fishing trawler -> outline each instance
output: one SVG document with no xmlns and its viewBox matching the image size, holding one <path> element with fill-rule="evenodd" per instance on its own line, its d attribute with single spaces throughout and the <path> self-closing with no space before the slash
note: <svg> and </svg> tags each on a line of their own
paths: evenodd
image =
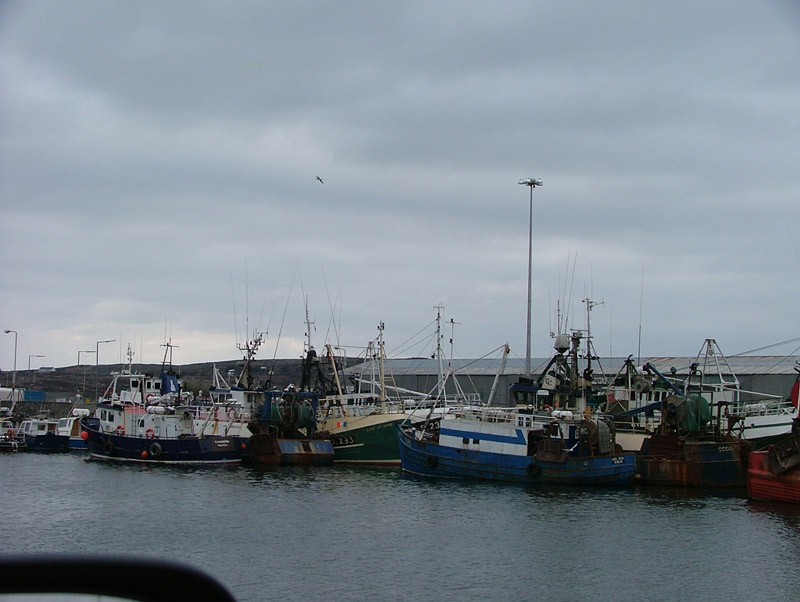
<svg viewBox="0 0 800 602">
<path fill-rule="evenodd" d="M 639 368 L 629 356 L 619 371 L 602 391 L 600 397 L 600 406 L 603 411 L 613 417 L 617 430 L 617 438 L 624 449 L 638 451 L 646 438 L 658 430 L 662 418 L 661 405 L 671 396 L 701 395 L 707 400 L 712 411 L 711 421 L 716 429 L 748 441 L 757 450 L 784 438 L 790 432 L 793 419 L 798 416 L 798 404 L 788 397 L 743 390 L 738 378 L 715 339 L 706 339 L 690 367 L 688 376 L 679 381 L 674 367 L 668 376 L 662 373 L 649 361 Z"/>
<path fill-rule="evenodd" d="M 326 353 L 322 360 L 328 370 L 317 369 L 319 376 L 317 387 L 321 388 L 323 396 L 318 416 L 318 428 L 331 442 L 335 453 L 334 462 L 341 464 L 364 465 L 400 466 L 400 457 L 397 439 L 397 426 L 406 419 L 405 404 L 401 401 L 393 403 L 387 400 L 384 372 L 383 322 L 378 327 L 379 333 L 377 355 L 380 376 L 377 388 L 369 391 L 345 391 L 339 370 L 347 363 L 335 355 L 331 346 L 326 344 Z M 320 360 L 310 347 L 305 357 L 308 368 L 304 369 L 304 376 L 313 372 L 312 366 Z M 366 357 L 374 357 L 373 348 L 371 343 L 367 346 Z"/>
<path fill-rule="evenodd" d="M 751 452 L 749 459 L 747 478 L 747 488 L 749 497 L 755 500 L 780 501 L 800 504 L 800 417 L 793 419 L 791 433 L 778 442 L 762 450 Z M 790 398 L 795 407 L 800 401 L 800 366 L 795 366 L 798 375 L 791 389 Z"/>
<path fill-rule="evenodd" d="M 637 477 L 644 483 L 690 486 L 744 486 L 746 482 L 746 470 L 751 444 L 722 427 L 722 417 L 730 402 L 723 397 L 714 397 L 718 390 L 704 386 L 705 372 L 692 368 L 682 390 L 651 365 L 650 369 L 671 392 L 660 404 L 660 420 L 656 431 L 644 438 L 638 459 L 639 471 Z M 711 339 L 706 339 L 707 353 L 713 353 L 715 342 Z"/>
<path fill-rule="evenodd" d="M 259 391 L 260 407 L 255 414 L 256 418 L 248 425 L 251 435 L 247 444 L 243 461 L 249 464 L 264 465 L 331 465 L 335 457 L 333 447 L 329 439 L 316 433 L 316 416 L 319 406 L 318 398 L 315 393 L 299 392 L 290 387 L 285 391 Z"/>
<path fill-rule="evenodd" d="M 323 395 L 319 420 L 320 430 L 328 433 L 335 450 L 335 463 L 401 466 L 396 428 L 405 421 L 415 422 L 424 421 L 432 415 L 439 417 L 465 405 L 478 406 L 483 405 L 478 394 L 467 394 L 459 383 L 452 365 L 452 349 L 450 359 L 445 362 L 442 344 L 442 306 L 436 306 L 435 334 L 436 348 L 431 357 L 439 364 L 438 380 L 432 390 L 427 393 L 398 388 L 392 377 L 386 374 L 386 357 L 383 339 L 384 325 L 382 321 L 378 326 L 378 338 L 367 345 L 362 371 L 371 372 L 372 376 L 350 374 L 357 388 L 346 389 L 341 377 L 341 369 L 347 364 L 344 359 L 335 355 L 331 346 L 326 344 L 326 354 L 321 358 L 313 357 L 319 369 L 303 371 L 319 374 L 318 386 Z M 504 353 L 500 362 L 501 373 L 509 348 L 503 346 Z"/>
<path fill-rule="evenodd" d="M 755 451 L 750 454 L 747 475 L 747 484 L 748 496 L 754 500 L 787 502 L 800 504 L 800 419 L 796 419 L 794 425 L 792 433 L 782 441 L 763 450 Z"/>
<path fill-rule="evenodd" d="M 537 484 L 598 485 L 626 485 L 632 482 L 636 472 L 635 453 L 624 452 L 616 442 L 612 422 L 590 412 L 587 402 L 591 395 L 590 373 L 578 371 L 578 353 L 582 334 L 576 330 L 572 335 L 558 335 L 555 345 L 556 353 L 537 383 L 530 386 L 536 391 L 529 399 L 530 405 L 510 408 L 468 407 L 456 410 L 445 418 L 414 423 L 409 421 L 397 429 L 403 470 L 426 476 L 482 479 Z"/>
<path fill-rule="evenodd" d="M 327 465 L 333 462 L 334 455 L 333 448 L 329 440 L 318 434 L 316 420 L 319 404 L 318 395 L 310 392 L 296 391 L 294 386 L 289 386 L 283 391 L 266 389 L 257 385 L 251 370 L 257 351 L 263 341 L 263 333 L 256 333 L 253 338 L 238 348 L 244 352 L 243 367 L 236 381 L 229 391 L 228 401 L 234 401 L 247 410 L 248 419 L 247 426 L 249 436 L 243 448 L 243 462 L 252 465 Z"/>
<path fill-rule="evenodd" d="M 178 375 L 172 368 L 171 357 L 172 344 L 167 344 L 162 370 L 158 377 L 136 373 L 132 369 L 133 351 L 128 347 L 128 368 L 115 376 L 112 383 L 98 402 L 94 415 L 81 417 L 81 437 L 85 440 L 92 460 L 107 461 L 190 465 L 201 464 L 239 464 L 248 439 L 235 435 L 206 433 L 204 424 L 198 427 L 195 422 L 195 414 L 191 406 L 191 396 L 182 391 Z"/>
</svg>

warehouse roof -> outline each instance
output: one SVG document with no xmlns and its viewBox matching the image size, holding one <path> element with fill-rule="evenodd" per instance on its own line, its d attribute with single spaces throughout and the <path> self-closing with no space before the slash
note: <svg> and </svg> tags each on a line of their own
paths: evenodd
<svg viewBox="0 0 800 602">
<path fill-rule="evenodd" d="M 796 367 L 800 366 L 800 356 L 736 356 L 724 358 L 734 375 L 794 375 Z M 430 358 L 385 359 L 385 372 L 397 376 L 404 375 L 439 374 L 439 361 Z M 451 364 L 455 373 L 475 375 L 495 375 L 499 367 L 499 358 L 482 358 L 480 359 L 463 359 L 443 360 L 444 370 Z M 642 365 L 650 361 L 660 372 L 669 373 L 673 367 L 678 375 L 686 375 L 692 363 L 698 361 L 697 357 L 667 356 L 641 357 L 635 364 Z M 618 357 L 604 358 L 593 359 L 594 373 L 616 374 L 624 364 L 626 357 Z M 507 358 L 503 375 L 524 374 L 524 358 Z M 531 367 L 533 374 L 539 374 L 547 365 L 551 358 L 531 358 Z M 373 369 L 371 361 L 350 367 L 346 373 L 365 373 Z M 724 373 L 729 373 L 719 357 Z M 586 360 L 581 360 L 581 366 L 585 365 Z"/>
</svg>

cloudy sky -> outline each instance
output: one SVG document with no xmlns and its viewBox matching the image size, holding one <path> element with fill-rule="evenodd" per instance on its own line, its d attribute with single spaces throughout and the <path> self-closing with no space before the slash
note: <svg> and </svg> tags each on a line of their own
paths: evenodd
<svg viewBox="0 0 800 602">
<path fill-rule="evenodd" d="M 306 305 L 313 324 L 312 344 L 334 343 L 356 350 L 375 337 L 381 321 L 389 355 L 421 354 L 412 343 L 431 333 L 438 305 L 452 329 L 456 357 L 480 357 L 508 341 L 513 357 L 525 357 L 529 193 L 520 178 L 542 178 L 533 203 L 533 357 L 550 355 L 551 331 L 586 328 L 586 298 L 598 303 L 590 314 L 595 348 L 602 355 L 696 355 L 705 338 L 715 338 L 728 355 L 759 349 L 774 355 L 797 353 L 800 330 L 800 7 L 792 0 L 693 2 L 375 2 L 103 2 L 35 1 L 0 3 L 0 216 L 0 328 L 18 332 L 17 368 L 75 365 L 79 351 L 100 350 L 99 363 L 117 362 L 130 344 L 138 361 L 159 362 L 167 339 L 172 339 L 177 364 L 238 358 L 237 344 L 256 331 L 269 333 L 258 357 L 300 357 Z M 14 333 L 0 337 L 0 370 L 13 369 Z"/>
</svg>

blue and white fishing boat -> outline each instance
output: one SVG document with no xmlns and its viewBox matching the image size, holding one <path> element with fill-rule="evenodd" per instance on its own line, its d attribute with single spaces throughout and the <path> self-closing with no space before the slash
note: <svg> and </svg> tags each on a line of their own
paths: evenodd
<svg viewBox="0 0 800 602">
<path fill-rule="evenodd" d="M 528 408 L 503 408 L 477 407 L 458 409 L 440 420 L 404 425 L 398 429 L 401 463 L 404 471 L 427 476 L 482 479 L 526 483 L 544 483 L 578 485 L 626 485 L 632 482 L 636 472 L 636 454 L 621 451 L 614 441 L 613 424 L 604 421 L 576 416 L 571 411 L 555 410 L 548 414 Z"/>
<path fill-rule="evenodd" d="M 636 454 L 623 451 L 616 441 L 613 422 L 587 410 L 587 400 L 591 398 L 591 372 L 578 370 L 578 352 L 581 336 L 576 332 L 572 337 L 560 335 L 556 340 L 556 354 L 537 383 L 529 380 L 528 386 L 531 390 L 530 404 L 507 408 L 487 407 L 466 407 L 454 410 L 440 419 L 413 423 L 407 422 L 398 429 L 401 464 L 404 471 L 429 476 L 482 479 L 528 483 L 582 485 L 626 485 L 632 482 L 636 473 Z"/>
</svg>

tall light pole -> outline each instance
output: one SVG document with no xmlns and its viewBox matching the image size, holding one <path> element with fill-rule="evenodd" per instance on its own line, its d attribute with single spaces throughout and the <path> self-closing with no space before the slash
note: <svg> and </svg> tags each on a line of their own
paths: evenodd
<svg viewBox="0 0 800 602">
<path fill-rule="evenodd" d="M 99 358 L 99 345 L 105 343 L 115 342 L 115 340 L 103 340 L 96 343 L 96 358 L 95 381 L 95 400 L 97 400 L 98 392 L 98 380 Z"/>
<path fill-rule="evenodd" d="M 31 358 L 34 357 L 41 358 L 45 357 L 44 355 L 34 354 L 29 354 L 28 357 L 28 369 L 29 375 L 31 372 Z M 35 386 L 35 373 L 33 373 L 32 376 L 32 387 Z"/>
<path fill-rule="evenodd" d="M 6 334 L 14 333 L 15 344 L 14 349 L 14 363 L 12 381 L 12 390 L 15 389 L 16 383 L 17 349 L 17 343 L 18 333 L 14 330 L 7 329 L 3 331 Z"/>
<path fill-rule="evenodd" d="M 519 181 L 518 184 L 528 186 L 530 190 L 529 229 L 528 262 L 527 291 L 527 314 L 526 347 L 525 374 L 528 378 L 531 373 L 531 322 L 532 300 L 532 224 L 533 202 L 533 191 L 535 187 L 543 185 L 542 179 L 528 178 Z"/>
<path fill-rule="evenodd" d="M 78 366 L 80 366 L 80 357 L 82 353 L 96 353 L 96 351 L 94 350 L 80 350 L 82 351 L 78 351 Z M 86 371 L 84 366 L 83 379 L 83 383 L 81 391 L 82 395 L 85 391 L 85 377 Z"/>
</svg>

